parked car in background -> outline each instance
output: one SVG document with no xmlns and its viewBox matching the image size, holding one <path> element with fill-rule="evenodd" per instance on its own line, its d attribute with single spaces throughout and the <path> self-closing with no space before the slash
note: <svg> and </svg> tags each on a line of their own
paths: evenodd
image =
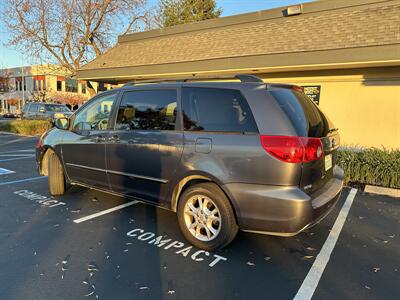
<svg viewBox="0 0 400 300">
<path fill-rule="evenodd" d="M 72 115 L 72 113 L 66 106 L 62 104 L 51 103 L 29 102 L 31 103 L 26 103 L 22 111 L 21 116 L 22 119 L 39 119 L 50 120 L 54 121 L 54 119 L 59 118 L 68 117 Z"/>
<path fill-rule="evenodd" d="M 6 118 L 18 118 L 19 116 L 19 114 L 15 113 L 7 112 L 3 114 L 2 113 L 1 117 Z"/>
<path fill-rule="evenodd" d="M 177 212 L 178 222 L 185 237 L 196 247 L 210 251 L 223 247 L 231 242 L 239 229 L 246 231 L 284 236 L 292 236 L 317 223 L 329 213 L 339 198 L 343 184 L 343 171 L 336 164 L 336 151 L 339 146 L 339 133 L 330 120 L 298 86 L 263 83 L 257 76 L 239 75 L 240 82 L 187 82 L 129 85 L 99 94 L 85 104 L 69 119 L 56 119 L 56 127 L 41 136 L 36 147 L 36 157 L 41 175 L 48 175 L 50 194 L 62 196 L 69 184 L 88 187 L 139 200 Z"/>
</svg>

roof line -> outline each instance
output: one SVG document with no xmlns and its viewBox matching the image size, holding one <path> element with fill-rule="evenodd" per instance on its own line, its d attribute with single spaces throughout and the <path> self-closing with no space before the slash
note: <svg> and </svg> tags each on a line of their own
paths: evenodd
<svg viewBox="0 0 400 300">
<path fill-rule="evenodd" d="M 353 47 L 344 47 L 346 48 L 340 47 L 327 49 L 307 50 L 301 50 L 293 52 L 294 51 L 281 52 L 277 52 L 265 54 L 262 53 L 260 54 L 243 55 L 224 57 L 218 57 L 192 60 L 188 61 L 174 61 L 162 63 L 152 64 L 142 64 L 138 65 L 120 66 L 100 68 L 103 70 L 112 69 L 124 68 L 129 67 L 136 67 L 151 66 L 155 65 L 160 66 L 164 65 L 184 63 L 208 61 L 216 60 L 220 59 L 243 58 L 247 58 L 256 57 L 262 55 L 291 54 L 300 53 L 304 53 L 325 52 L 346 49 L 360 49 L 376 47 L 383 47 L 387 46 L 400 45 L 400 43 L 388 43 L 390 44 L 377 45 L 373 45 Z M 87 71 L 100 69 L 98 67 L 93 69 L 87 68 L 81 70 L 83 71 Z"/>
<path fill-rule="evenodd" d="M 211 28 L 218 28 L 261 21 L 285 18 L 282 13 L 288 6 L 281 7 L 242 14 L 207 20 L 192 23 L 184 24 L 141 32 L 137 32 L 118 36 L 118 43 L 122 43 L 159 37 L 199 31 Z M 375 5 L 383 5 L 389 2 L 400 2 L 397 0 L 338 0 L 334 1 L 330 0 L 320 0 L 322 1 L 310 2 L 301 4 L 303 7 L 303 13 L 298 16 L 320 12 L 343 9 L 350 9 L 356 7 Z"/>
</svg>

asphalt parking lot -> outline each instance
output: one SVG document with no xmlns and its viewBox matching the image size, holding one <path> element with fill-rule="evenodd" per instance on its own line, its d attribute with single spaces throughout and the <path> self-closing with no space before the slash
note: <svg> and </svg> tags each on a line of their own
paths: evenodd
<svg viewBox="0 0 400 300">
<path fill-rule="evenodd" d="M 396 299 L 400 292 L 400 199 L 369 194 L 346 188 L 332 214 L 315 227 L 292 238 L 274 237 L 240 232 L 232 244 L 217 253 L 208 253 L 191 247 L 181 234 L 174 213 L 119 197 L 83 188 L 73 187 L 65 196 L 53 198 L 49 195 L 46 178 L 37 176 L 34 154 L 34 146 L 37 138 L 0 134 L 0 299 L 213 299 L 293 299 L 297 294 L 297 299 L 307 299 L 313 295 L 313 299 Z M 342 229 L 339 223 L 342 218 L 344 222 Z M 347 200 L 354 197 L 352 204 Z"/>
</svg>

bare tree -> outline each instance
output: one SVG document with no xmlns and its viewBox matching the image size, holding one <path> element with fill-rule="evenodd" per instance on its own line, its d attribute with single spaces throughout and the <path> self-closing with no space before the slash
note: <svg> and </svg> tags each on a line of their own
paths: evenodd
<svg viewBox="0 0 400 300">
<path fill-rule="evenodd" d="M 147 22 L 146 0 L 4 0 L 5 4 L 3 19 L 10 33 L 9 45 L 14 46 L 30 56 L 37 58 L 38 60 L 57 63 L 74 75 L 77 68 L 99 55 L 112 46 L 118 34 L 135 31 L 146 26 Z"/>
</svg>

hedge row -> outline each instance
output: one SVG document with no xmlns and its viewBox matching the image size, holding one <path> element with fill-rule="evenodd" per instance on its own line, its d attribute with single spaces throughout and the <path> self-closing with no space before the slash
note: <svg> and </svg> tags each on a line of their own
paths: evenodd
<svg viewBox="0 0 400 300">
<path fill-rule="evenodd" d="M 345 175 L 345 183 L 366 184 L 392 188 L 400 188 L 400 150 L 391 150 L 372 148 L 367 148 L 356 150 L 348 149 L 343 149 L 338 151 L 338 158 L 337 163 L 344 169 Z"/>
<path fill-rule="evenodd" d="M 14 120 L 8 121 L 0 121 L 0 131 L 5 131 L 19 134 L 28 135 L 40 135 L 44 132 L 51 128 L 52 126 L 51 122 L 46 120 Z"/>
</svg>

